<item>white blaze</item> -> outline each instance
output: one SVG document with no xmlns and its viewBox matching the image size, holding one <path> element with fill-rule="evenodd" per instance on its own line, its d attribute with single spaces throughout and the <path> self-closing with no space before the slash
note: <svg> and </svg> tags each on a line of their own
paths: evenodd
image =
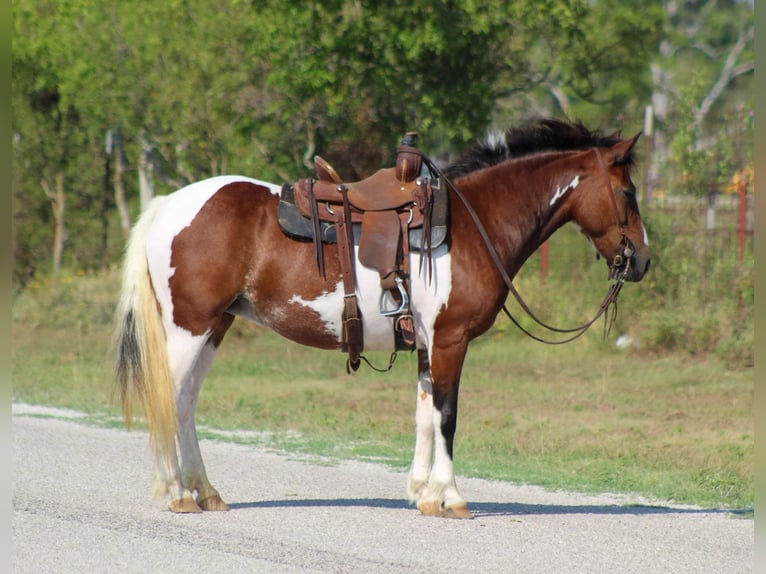
<svg viewBox="0 0 766 574">
<path fill-rule="evenodd" d="M 576 175 L 570 182 L 569 184 L 562 188 L 558 186 L 557 187 L 552 198 L 550 199 L 549 205 L 552 206 L 570 189 L 574 190 L 579 183 L 579 175 Z"/>
</svg>

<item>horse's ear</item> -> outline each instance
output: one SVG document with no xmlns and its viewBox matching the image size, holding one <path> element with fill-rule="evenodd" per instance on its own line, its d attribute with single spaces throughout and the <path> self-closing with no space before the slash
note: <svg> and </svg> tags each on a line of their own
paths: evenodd
<svg viewBox="0 0 766 574">
<path fill-rule="evenodd" d="M 621 141 L 610 149 L 608 153 L 608 161 L 612 164 L 618 164 L 625 163 L 628 159 L 633 149 L 642 133 L 640 130 L 634 137 Z"/>
</svg>

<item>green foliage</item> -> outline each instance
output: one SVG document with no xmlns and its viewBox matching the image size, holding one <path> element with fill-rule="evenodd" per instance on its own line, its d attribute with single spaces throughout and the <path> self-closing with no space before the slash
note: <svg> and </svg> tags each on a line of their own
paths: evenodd
<svg viewBox="0 0 766 574">
<path fill-rule="evenodd" d="M 65 231 L 65 263 L 85 270 L 103 264 L 103 248 L 94 238 L 101 234 L 101 205 L 114 211 L 115 201 L 104 195 L 105 131 L 120 129 L 126 173 L 124 182 L 133 218 L 137 210 L 137 170 L 142 159 L 152 158 L 157 193 L 168 193 L 186 182 L 221 173 L 242 173 L 273 181 L 287 181 L 308 174 L 313 154 L 325 155 L 347 178 L 358 178 L 392 162 L 399 137 L 405 130 L 421 130 L 421 146 L 439 158 L 455 152 L 480 134 L 503 109 L 503 126 L 528 114 L 529 97 L 538 97 L 554 83 L 566 91 L 588 92 L 615 109 L 644 97 L 632 73 L 610 80 L 617 58 L 623 71 L 644 70 L 656 38 L 656 7 L 648 3 L 642 19 L 636 19 L 634 7 L 590 2 L 501 3 L 470 0 L 436 4 L 420 0 L 403 4 L 377 1 L 223 2 L 204 0 L 136 4 L 85 0 L 44 1 L 20 0 L 13 3 L 13 109 L 16 134 L 14 196 L 16 279 L 21 286 L 51 259 L 51 200 L 41 190 L 41 179 L 50 182 L 62 173 L 66 198 L 61 220 Z M 121 236 L 110 214 L 107 259 L 114 262 Z"/>
<path fill-rule="evenodd" d="M 658 122 L 659 128 L 667 132 L 669 147 L 666 184 L 668 191 L 700 196 L 719 191 L 729 182 L 737 171 L 752 164 L 753 123 L 750 111 L 754 106 L 753 73 L 753 51 L 754 19 L 752 3 L 729 0 L 713 4 L 704 2 L 686 2 L 675 5 L 669 16 L 668 34 L 654 65 L 658 71 L 661 67 L 669 83 L 664 89 L 669 100 L 667 111 Z"/>
<path fill-rule="evenodd" d="M 640 306 L 644 319 L 639 329 L 646 349 L 658 353 L 681 351 L 697 356 L 715 355 L 732 366 L 752 366 L 754 359 L 754 271 L 752 245 L 748 245 L 742 261 L 738 261 L 737 249 L 732 236 L 726 237 L 726 230 L 706 231 L 697 223 L 699 219 L 688 213 L 678 213 L 673 218 L 658 211 L 652 215 L 655 221 L 651 229 L 654 249 L 651 277 L 641 289 Z"/>
<path fill-rule="evenodd" d="M 752 141 L 754 125 L 750 117 L 737 111 L 724 115 L 722 119 L 730 136 L 716 140 L 710 145 L 700 145 L 707 139 L 702 125 L 694 121 L 693 94 L 695 86 L 694 82 L 680 95 L 676 111 L 681 120 L 670 147 L 671 158 L 674 168 L 670 175 L 679 183 L 675 191 L 699 197 L 715 193 L 720 193 L 744 165 L 749 165 L 752 160 L 751 154 L 752 146 L 744 143 Z"/>
</svg>

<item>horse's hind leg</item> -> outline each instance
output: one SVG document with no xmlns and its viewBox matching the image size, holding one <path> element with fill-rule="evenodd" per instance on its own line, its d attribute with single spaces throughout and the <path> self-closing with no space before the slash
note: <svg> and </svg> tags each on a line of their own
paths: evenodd
<svg viewBox="0 0 766 574">
<path fill-rule="evenodd" d="M 188 381 L 181 390 L 177 401 L 179 417 L 179 441 L 182 477 L 184 486 L 189 490 L 197 493 L 197 504 L 204 510 L 229 510 L 228 506 L 221 498 L 219 493 L 210 483 L 207 477 L 198 441 L 194 415 L 202 381 L 211 365 L 216 353 L 216 347 L 209 341 L 202 349 Z"/>
<path fill-rule="evenodd" d="M 188 438 L 190 433 L 194 434 L 196 442 L 196 432 L 193 425 L 193 411 L 196 405 L 199 388 L 199 383 L 194 375 L 201 352 L 206 343 L 206 337 L 195 337 L 187 332 L 174 326 L 167 328 L 166 344 L 170 375 L 171 375 L 176 409 L 178 453 L 175 443 L 169 455 L 159 449 L 155 449 L 153 495 L 158 496 L 169 495 L 171 500 L 167 507 L 173 512 L 180 513 L 202 512 L 184 475 L 188 473 L 183 470 L 189 467 Z M 179 455 L 183 464 L 179 466 Z"/>
<path fill-rule="evenodd" d="M 197 494 L 196 503 L 201 510 L 229 510 L 228 506 L 221 498 L 219 492 L 209 483 L 201 454 L 195 424 L 195 412 L 202 383 L 215 357 L 220 340 L 234 318 L 227 315 L 215 333 L 200 345 L 199 339 L 190 346 L 186 341 L 185 353 L 173 353 L 171 348 L 171 364 L 178 362 L 173 371 L 179 375 L 174 376 L 176 383 L 176 403 L 178 418 L 178 440 L 180 455 L 182 483 L 185 491 Z"/>
</svg>

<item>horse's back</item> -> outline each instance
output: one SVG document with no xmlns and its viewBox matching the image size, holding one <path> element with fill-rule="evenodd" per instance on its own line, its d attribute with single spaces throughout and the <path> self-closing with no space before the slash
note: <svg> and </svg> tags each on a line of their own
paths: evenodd
<svg viewBox="0 0 766 574">
<path fill-rule="evenodd" d="M 217 177 L 192 184 L 168 196 L 159 209 L 147 240 L 147 253 L 156 295 L 169 328 L 179 327 L 195 336 L 206 335 L 215 329 L 225 313 L 241 316 L 268 328 L 295 342 L 319 348 L 338 348 L 341 344 L 341 319 L 344 303 L 342 280 L 335 243 L 325 247 L 326 267 L 324 276 L 317 270 L 311 242 L 293 240 L 282 232 L 277 217 L 280 187 L 244 177 Z M 434 262 L 433 277 L 429 280 L 419 268 L 417 259 L 412 261 L 411 295 L 418 337 L 423 342 L 431 340 L 435 317 L 448 299 L 451 282 L 450 259 L 446 245 L 433 251 Z M 394 344 L 393 319 L 381 316 L 382 295 L 379 273 L 356 262 L 360 308 L 364 324 L 365 349 L 392 349 Z M 384 304 L 388 309 L 396 304 L 392 301 Z"/>
<path fill-rule="evenodd" d="M 221 202 L 222 195 L 231 195 L 232 190 L 241 199 L 250 199 L 262 195 L 279 197 L 280 187 L 273 184 L 242 176 L 217 176 L 192 183 L 166 196 L 160 209 L 156 216 L 154 228 L 171 237 L 175 236 L 184 228 L 190 225 L 199 216 L 201 211 L 211 202 Z M 231 203 L 231 196 L 224 202 Z"/>
</svg>

